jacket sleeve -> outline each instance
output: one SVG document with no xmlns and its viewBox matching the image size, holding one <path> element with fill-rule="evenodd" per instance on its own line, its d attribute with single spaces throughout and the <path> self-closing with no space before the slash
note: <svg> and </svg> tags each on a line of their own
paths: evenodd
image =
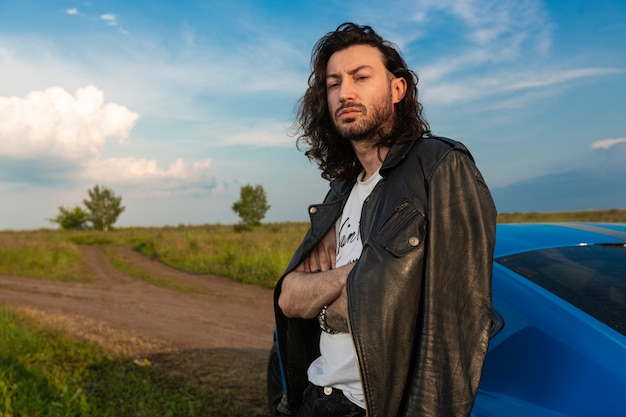
<svg viewBox="0 0 626 417">
<path fill-rule="evenodd" d="M 436 416 L 469 416 L 478 387 L 483 364 L 487 352 L 491 319 L 491 279 L 496 222 L 496 211 L 490 194 L 481 175 L 468 152 L 455 150 L 448 153 L 436 167 L 429 181 L 429 192 L 426 260 L 422 293 L 422 312 L 416 330 L 415 360 L 409 385 L 403 415 Z"/>
</svg>

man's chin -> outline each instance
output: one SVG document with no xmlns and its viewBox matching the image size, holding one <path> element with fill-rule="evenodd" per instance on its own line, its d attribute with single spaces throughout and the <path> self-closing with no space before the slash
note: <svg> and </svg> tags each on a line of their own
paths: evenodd
<svg viewBox="0 0 626 417">
<path fill-rule="evenodd" d="M 340 133 L 343 138 L 352 142 L 359 142 L 367 140 L 371 138 L 371 135 L 358 132 L 351 131 L 349 132 L 340 132 Z"/>
<path fill-rule="evenodd" d="M 350 120 L 344 120 L 339 124 L 335 126 L 340 135 L 344 138 L 350 140 L 359 140 L 359 138 L 363 137 L 365 132 L 363 132 L 363 129 L 355 122 L 355 119 Z"/>
</svg>

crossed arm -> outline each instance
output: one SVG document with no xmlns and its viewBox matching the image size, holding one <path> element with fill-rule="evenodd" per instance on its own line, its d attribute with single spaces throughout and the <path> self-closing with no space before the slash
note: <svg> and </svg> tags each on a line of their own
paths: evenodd
<svg viewBox="0 0 626 417">
<path fill-rule="evenodd" d="M 319 245 L 308 258 L 303 261 L 294 271 L 285 276 L 278 302 L 280 308 L 287 317 L 296 318 L 316 318 L 323 306 L 328 306 L 326 313 L 326 322 L 329 327 L 339 332 L 348 332 L 347 317 L 347 304 L 346 283 L 347 277 L 354 264 L 350 264 L 337 268 L 335 264 L 336 252 L 335 232 L 334 227 L 324 238 Z"/>
</svg>

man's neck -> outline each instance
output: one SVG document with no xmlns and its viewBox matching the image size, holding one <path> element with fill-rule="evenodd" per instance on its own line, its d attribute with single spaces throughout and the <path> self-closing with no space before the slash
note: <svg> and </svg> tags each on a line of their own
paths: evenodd
<svg viewBox="0 0 626 417">
<path fill-rule="evenodd" d="M 364 181 L 370 178 L 381 166 L 388 152 L 389 148 L 382 146 L 378 146 L 378 142 L 362 140 L 364 141 L 351 142 L 356 154 L 356 155 L 364 170 L 364 174 L 361 180 Z"/>
</svg>

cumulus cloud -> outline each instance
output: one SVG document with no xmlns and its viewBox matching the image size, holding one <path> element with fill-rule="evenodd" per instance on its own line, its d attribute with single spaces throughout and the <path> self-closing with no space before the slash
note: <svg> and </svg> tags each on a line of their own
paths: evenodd
<svg viewBox="0 0 626 417">
<path fill-rule="evenodd" d="M 218 186 L 211 172 L 211 161 L 207 159 L 189 163 L 179 159 L 166 168 L 160 167 L 156 160 L 127 157 L 102 159 L 102 150 L 110 138 L 117 138 L 119 142 L 126 142 L 138 118 L 138 114 L 118 103 L 104 103 L 104 92 L 93 86 L 86 86 L 71 94 L 59 87 L 51 87 L 44 90 L 32 92 L 25 97 L 0 97 L 0 174 L 5 181 L 16 183 L 44 184 L 73 182 L 104 183 L 133 190 L 140 194 L 160 195 L 205 193 Z"/>
<path fill-rule="evenodd" d="M 626 143 L 626 137 L 622 138 L 612 138 L 600 140 L 597 141 L 592 143 L 591 146 L 592 149 L 607 149 L 612 148 L 612 147 L 621 143 Z"/>
<path fill-rule="evenodd" d="M 142 193 L 155 195 L 186 194 L 202 192 L 216 188 L 216 182 L 211 171 L 211 160 L 207 159 L 188 164 L 179 158 L 167 168 L 160 168 L 156 160 L 142 159 L 131 157 L 124 157 L 90 161 L 85 167 L 83 174 L 84 179 L 93 182 L 102 182 L 104 178 L 108 184 L 118 185 L 140 189 Z"/>
<path fill-rule="evenodd" d="M 138 114 L 121 105 L 114 103 L 104 103 L 104 93 L 94 86 L 87 86 L 76 91 L 73 95 L 58 87 L 51 87 L 44 90 L 31 92 L 25 98 L 15 97 L 0 97 L 0 157 L 6 157 L 26 159 L 42 157 L 69 160 L 80 160 L 98 156 L 108 137 L 127 138 L 138 118 Z"/>
</svg>

